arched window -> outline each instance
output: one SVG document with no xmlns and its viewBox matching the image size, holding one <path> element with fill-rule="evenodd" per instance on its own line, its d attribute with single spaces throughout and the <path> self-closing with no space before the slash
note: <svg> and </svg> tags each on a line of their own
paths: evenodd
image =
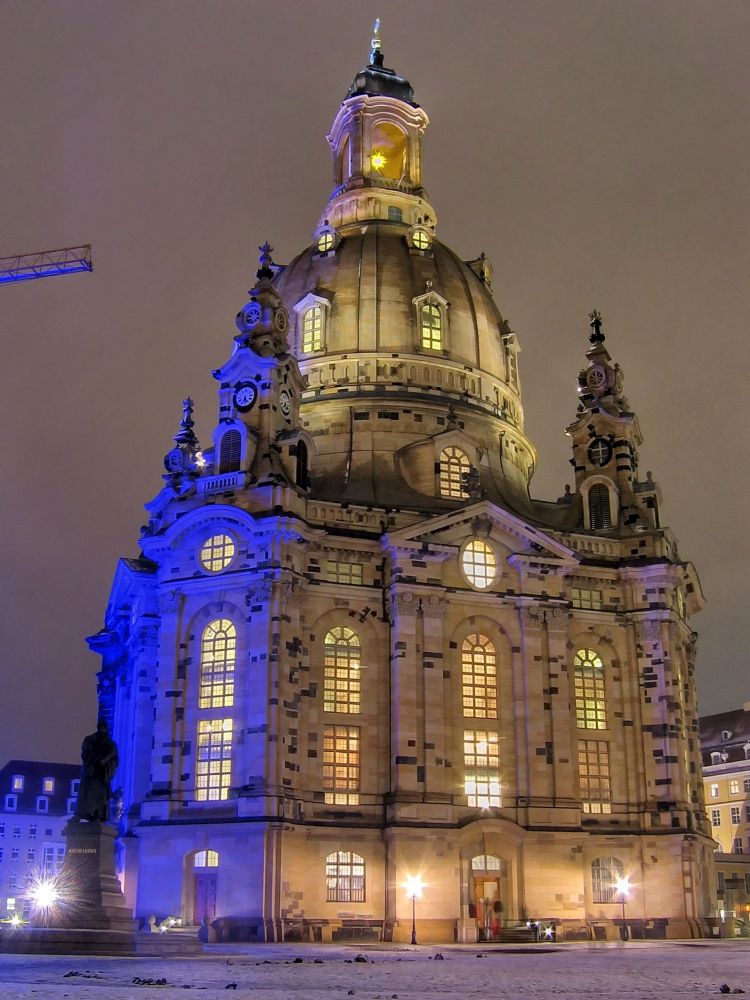
<svg viewBox="0 0 750 1000">
<path fill-rule="evenodd" d="M 433 350 L 442 350 L 442 315 L 439 307 L 431 303 L 424 303 L 420 311 L 420 324 L 421 346 L 426 349 Z"/>
<path fill-rule="evenodd" d="M 361 650 L 360 640 L 357 634 L 347 627 L 340 626 L 332 628 L 326 635 L 324 642 L 324 710 L 328 712 L 336 712 L 350 714 L 359 714 L 361 710 L 360 656 Z"/>
<path fill-rule="evenodd" d="M 239 470 L 241 457 L 241 436 L 239 431 L 235 430 L 229 430 L 222 437 L 220 442 L 219 457 L 219 473 L 225 473 Z"/>
<path fill-rule="evenodd" d="M 471 465 L 467 455 L 460 449 L 454 446 L 449 446 L 441 451 L 439 465 L 439 484 L 441 496 L 465 500 L 469 496 L 463 476 L 471 471 Z"/>
<path fill-rule="evenodd" d="M 473 539 L 464 548 L 461 559 L 461 566 L 469 582 L 479 590 L 486 590 L 493 584 L 496 575 L 497 563 L 494 550 L 491 545 L 482 539 Z"/>
<path fill-rule="evenodd" d="M 193 867 L 196 869 L 215 868 L 219 866 L 219 857 L 218 852 L 211 850 L 203 850 L 197 852 L 194 857 Z"/>
<path fill-rule="evenodd" d="M 221 618 L 210 622 L 202 632 L 201 651 L 199 708 L 227 707 L 233 705 L 235 656 L 236 656 L 236 629 L 230 620 Z"/>
<path fill-rule="evenodd" d="M 306 444 L 302 441 L 298 441 L 295 448 L 296 458 L 296 476 L 295 480 L 297 485 L 304 489 L 308 488 L 309 482 L 308 455 L 308 450 Z"/>
<path fill-rule="evenodd" d="M 486 636 L 474 632 L 464 640 L 461 651 L 463 691 L 463 713 L 465 717 L 482 718 L 497 718 L 497 680 L 495 647 Z"/>
<path fill-rule="evenodd" d="M 349 134 L 345 135 L 340 147 L 339 158 L 340 183 L 344 183 L 351 177 L 351 148 Z"/>
<path fill-rule="evenodd" d="M 365 861 L 358 853 L 339 851 L 326 856 L 326 900 L 332 902 L 365 902 Z"/>
<path fill-rule="evenodd" d="M 574 686 L 577 727 L 581 729 L 598 729 L 602 730 L 607 728 L 605 687 L 603 662 L 597 652 L 591 649 L 579 649 L 574 658 Z"/>
<path fill-rule="evenodd" d="M 371 175 L 382 177 L 397 181 L 404 179 L 407 172 L 407 137 L 404 131 L 390 122 L 380 122 L 372 129 L 369 163 Z"/>
<path fill-rule="evenodd" d="M 591 865 L 592 891 L 593 903 L 606 903 L 619 901 L 616 887 L 617 879 L 624 879 L 624 867 L 622 861 L 615 857 L 595 858 Z"/>
<path fill-rule="evenodd" d="M 501 861 L 496 855 L 484 855 L 474 856 L 471 861 L 471 867 L 473 871 L 501 871 L 503 867 Z"/>
<path fill-rule="evenodd" d="M 301 349 L 302 353 L 310 353 L 322 350 L 322 337 L 323 319 L 322 308 L 319 306 L 313 306 L 304 313 L 302 320 L 302 328 Z"/>
<path fill-rule="evenodd" d="M 596 483 L 590 489 L 588 495 L 589 523 L 590 528 L 594 530 L 604 530 L 612 527 L 612 523 L 610 503 L 610 493 L 608 487 L 602 483 Z"/>
</svg>

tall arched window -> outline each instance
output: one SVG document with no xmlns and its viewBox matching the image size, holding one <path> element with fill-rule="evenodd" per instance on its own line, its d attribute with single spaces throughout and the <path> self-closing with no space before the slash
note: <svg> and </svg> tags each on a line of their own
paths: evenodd
<svg viewBox="0 0 750 1000">
<path fill-rule="evenodd" d="M 401 180 L 407 175 L 407 137 L 404 131 L 390 122 L 380 122 L 374 126 L 371 136 L 370 161 L 370 174 L 397 181 Z"/>
<path fill-rule="evenodd" d="M 309 474 L 308 463 L 308 450 L 306 444 L 302 441 L 298 441 L 295 448 L 296 460 L 296 473 L 295 480 L 297 485 L 304 489 L 308 487 Z"/>
<path fill-rule="evenodd" d="M 594 530 L 604 530 L 612 527 L 612 523 L 610 503 L 610 493 L 608 487 L 602 483 L 596 483 L 590 489 L 588 495 L 589 523 L 590 528 Z"/>
<path fill-rule="evenodd" d="M 426 349 L 435 350 L 442 350 L 442 317 L 441 310 L 435 305 L 431 303 L 424 303 L 420 311 L 420 324 L 421 346 Z"/>
<path fill-rule="evenodd" d="M 454 446 L 449 446 L 441 451 L 439 465 L 439 480 L 440 493 L 444 496 L 459 499 L 468 498 L 468 493 L 463 476 L 471 471 L 471 465 L 467 455 L 460 449 Z"/>
<path fill-rule="evenodd" d="M 462 669 L 462 691 L 463 711 L 464 717 L 483 718 L 497 718 L 497 681 L 495 648 L 492 642 L 484 635 L 474 632 L 464 640 L 461 651 Z"/>
<path fill-rule="evenodd" d="M 321 306 L 313 306 L 304 313 L 302 320 L 302 326 L 301 349 L 302 353 L 311 353 L 322 349 L 323 314 Z"/>
<path fill-rule="evenodd" d="M 617 879 L 624 879 L 624 867 L 622 861 L 615 857 L 603 857 L 594 859 L 591 865 L 592 891 L 592 898 L 594 903 L 606 903 L 619 901 L 616 887 Z"/>
<path fill-rule="evenodd" d="M 210 622 L 202 632 L 201 651 L 199 708 L 227 707 L 233 705 L 235 656 L 236 656 L 236 629 L 230 620 L 222 618 Z"/>
<path fill-rule="evenodd" d="M 574 658 L 574 686 L 577 727 L 581 729 L 598 729 L 602 730 L 607 728 L 605 685 L 603 661 L 597 652 L 591 649 L 579 649 Z"/>
<path fill-rule="evenodd" d="M 361 711 L 361 701 L 360 664 L 361 646 L 359 636 L 348 627 L 336 626 L 326 634 L 324 643 L 324 711 L 358 715 Z"/>
<path fill-rule="evenodd" d="M 339 851 L 326 856 L 326 900 L 333 902 L 365 902 L 365 863 L 363 858 L 356 853 Z"/>
<path fill-rule="evenodd" d="M 340 183 L 344 183 L 351 177 L 351 148 L 349 135 L 346 134 L 341 144 L 339 155 Z"/>
<path fill-rule="evenodd" d="M 235 430 L 229 430 L 222 437 L 220 442 L 219 457 L 219 473 L 225 473 L 239 470 L 241 457 L 241 436 L 239 431 Z"/>
</svg>

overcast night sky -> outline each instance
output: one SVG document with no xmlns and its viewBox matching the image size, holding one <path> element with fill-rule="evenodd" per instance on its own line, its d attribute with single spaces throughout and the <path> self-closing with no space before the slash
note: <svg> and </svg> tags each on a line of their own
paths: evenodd
<svg viewBox="0 0 750 1000">
<path fill-rule="evenodd" d="M 381 16 L 385 63 L 408 77 L 431 121 L 424 148 L 424 181 L 438 214 L 438 236 L 467 260 L 485 251 L 494 265 L 495 299 L 519 337 L 526 427 L 540 454 L 533 495 L 555 499 L 572 479 L 564 427 L 576 413 L 576 375 L 584 363 L 590 309 L 603 311 L 608 350 L 624 369 L 626 393 L 645 434 L 640 471 L 652 470 L 663 491 L 662 519 L 679 537 L 682 558 L 695 562 L 709 604 L 694 623 L 699 633 L 699 707 L 704 714 L 739 706 L 750 694 L 747 677 L 749 436 L 746 326 L 750 308 L 750 59 L 750 4 L 745 0 L 378 0 L 377 5 L 327 0 L 269 4 L 258 0 L 0 0 L 0 256 L 92 242 L 95 272 L 0 286 L 0 325 L 3 347 L 0 400 L 6 457 L 0 501 L 2 536 L 0 757 L 77 760 L 81 737 L 95 725 L 95 658 L 82 638 L 100 629 L 117 558 L 137 555 L 143 506 L 161 487 L 162 459 L 177 428 L 183 395 L 195 398 L 198 438 L 207 443 L 217 414 L 212 374 L 231 352 L 235 315 L 253 282 L 259 244 L 269 238 L 282 264 L 308 242 L 331 185 L 326 132 L 354 75 L 368 60 L 372 18 Z"/>
</svg>

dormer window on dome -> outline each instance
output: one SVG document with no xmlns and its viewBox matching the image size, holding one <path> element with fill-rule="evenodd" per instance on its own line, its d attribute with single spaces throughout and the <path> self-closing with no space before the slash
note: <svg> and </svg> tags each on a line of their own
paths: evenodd
<svg viewBox="0 0 750 1000">
<path fill-rule="evenodd" d="M 421 254 L 425 254 L 432 249 L 433 235 L 426 226 L 418 224 L 412 227 L 406 234 L 406 239 L 411 251 Z"/>
<path fill-rule="evenodd" d="M 304 355 L 316 354 L 325 350 L 327 326 L 331 304 L 329 300 L 321 296 L 309 293 L 293 307 L 297 317 L 297 341 L 298 353 Z"/>
<path fill-rule="evenodd" d="M 316 259 L 326 258 L 334 254 L 341 241 L 341 238 L 333 227 L 329 225 L 326 219 L 326 223 L 315 231 L 314 237 L 314 242 L 315 250 L 314 255 Z"/>
<path fill-rule="evenodd" d="M 413 300 L 416 311 L 416 317 L 418 336 L 418 350 L 441 352 L 446 351 L 447 343 L 447 301 L 432 290 L 430 281 L 427 292 Z"/>
</svg>

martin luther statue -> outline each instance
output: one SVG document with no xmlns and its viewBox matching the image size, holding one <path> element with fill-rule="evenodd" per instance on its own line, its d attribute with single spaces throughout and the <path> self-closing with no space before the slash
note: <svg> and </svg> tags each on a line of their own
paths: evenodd
<svg viewBox="0 0 750 1000">
<path fill-rule="evenodd" d="M 82 772 L 75 812 L 76 818 L 92 822 L 106 822 L 109 818 L 109 810 L 111 795 L 111 783 L 118 766 L 118 753 L 116 744 L 110 737 L 106 720 L 99 718 L 96 732 L 85 737 L 81 747 Z"/>
</svg>

